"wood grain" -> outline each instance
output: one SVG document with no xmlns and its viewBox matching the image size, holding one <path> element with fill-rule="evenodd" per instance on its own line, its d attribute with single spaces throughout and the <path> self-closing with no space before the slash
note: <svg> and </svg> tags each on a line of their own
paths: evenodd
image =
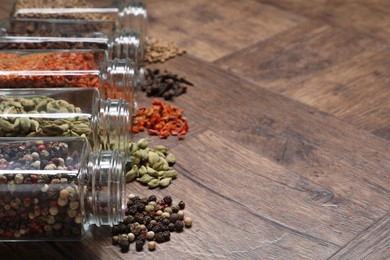
<svg viewBox="0 0 390 260">
<path fill-rule="evenodd" d="M 338 118 L 355 126 L 371 132 L 377 135 L 390 140 L 390 90 L 388 87 L 390 84 L 390 74 L 388 69 L 390 66 L 390 49 L 386 48 L 380 51 L 370 52 L 365 52 L 352 58 L 348 61 L 332 67 L 322 73 L 316 77 L 309 79 L 300 84 L 296 89 L 288 89 L 283 93 L 309 105 L 333 115 Z"/>
<path fill-rule="evenodd" d="M 110 228 L 94 228 L 87 239 L 77 242 L 0 243 L 0 259 L 73 259 L 183 259 L 354 259 L 385 259 L 390 257 L 388 249 L 390 229 L 390 146 L 389 44 L 388 1 L 382 0 L 333 0 L 299 1 L 285 0 L 210 1 L 171 0 L 167 1 L 147 1 L 149 9 L 149 35 L 169 41 L 174 41 L 188 50 L 188 54 L 154 66 L 177 73 L 195 84 L 185 94 L 169 102 L 184 110 L 190 126 L 190 131 L 185 140 L 149 138 L 151 145 L 163 144 L 169 147 L 176 157 L 179 176 L 166 190 L 150 190 L 136 182 L 127 184 L 127 192 L 143 196 L 154 194 L 161 197 L 170 194 L 175 201 L 182 200 L 186 201 L 186 212 L 194 221 L 193 227 L 180 234 L 173 233 L 170 242 L 159 244 L 155 253 L 146 249 L 137 253 L 132 243 L 130 252 L 123 254 L 118 247 L 111 245 Z M 139 93 L 139 103 L 149 105 L 152 100 Z M 8 6 L 1 4 L 0 17 L 6 17 Z M 135 140 L 145 135 L 134 136 Z"/>
<path fill-rule="evenodd" d="M 390 252 L 389 248 L 390 242 L 390 216 L 388 213 L 387 215 L 369 228 L 369 229 L 362 233 L 355 239 L 345 247 L 332 256 L 330 259 L 390 259 Z"/>
<path fill-rule="evenodd" d="M 370 37 L 353 32 L 320 23 L 306 23 L 298 26 L 294 29 L 234 54 L 218 60 L 216 63 L 224 68 L 257 82 L 266 87 L 307 104 L 348 122 L 355 126 L 372 132 L 384 138 L 389 138 L 390 124 L 389 104 L 390 94 L 388 90 L 389 80 L 387 67 L 389 67 L 389 49 L 383 44 L 378 43 Z M 358 87 L 361 91 L 355 92 Z M 305 32 L 305 36 L 300 36 Z"/>
<path fill-rule="evenodd" d="M 291 0 L 280 0 L 276 1 L 268 0 L 259 0 L 259 2 L 269 4 L 291 12 L 318 20 L 324 21 L 338 27 L 356 31 L 360 33 L 369 35 L 381 41 L 389 43 L 390 23 L 390 19 L 389 15 L 390 11 L 390 3 L 386 0 L 376 0 L 372 1 L 358 0 L 348 0 L 344 1 L 336 0 L 297 1 Z"/>
<path fill-rule="evenodd" d="M 245 1 L 225 1 L 221 0 L 213 1 L 202 0 L 190 2 L 174 1 L 165 2 L 162 7 L 160 2 L 150 2 L 149 6 L 150 10 L 150 17 L 151 35 L 167 40 L 173 40 L 186 49 L 194 55 L 205 60 L 210 61 L 220 58 L 233 52 L 267 38 L 277 33 L 288 29 L 304 20 L 302 17 L 281 10 L 268 5 L 260 4 L 253 0 Z M 165 14 L 164 9 L 171 10 Z"/>
</svg>

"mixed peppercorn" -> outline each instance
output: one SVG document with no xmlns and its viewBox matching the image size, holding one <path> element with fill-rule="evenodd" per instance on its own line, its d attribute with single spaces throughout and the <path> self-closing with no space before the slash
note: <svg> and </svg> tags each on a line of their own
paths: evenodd
<svg viewBox="0 0 390 260">
<path fill-rule="evenodd" d="M 119 245 L 122 252 L 126 252 L 129 250 L 130 244 L 134 242 L 136 251 L 141 251 L 147 241 L 149 250 L 155 250 L 156 244 L 169 241 L 172 232 L 182 232 L 184 227 L 189 228 L 192 226 L 192 219 L 184 214 L 185 203 L 181 200 L 178 204 L 174 204 L 170 196 L 166 196 L 161 199 L 157 199 L 156 195 L 152 195 L 147 198 L 141 198 L 130 193 L 127 204 L 126 215 L 123 221 L 112 228 L 112 241 L 113 245 Z"/>
<path fill-rule="evenodd" d="M 19 239 L 23 240 L 34 239 L 67 239 L 81 238 L 82 232 L 82 215 L 79 201 L 80 197 L 77 176 L 73 172 L 79 168 L 79 154 L 75 151 L 71 151 L 67 143 L 59 142 L 38 142 L 27 143 L 2 144 L 0 148 L 0 169 L 18 171 L 22 173 L 0 174 L 0 225 L 0 239 Z M 48 173 L 37 174 L 33 171 L 43 171 Z M 62 173 L 53 175 L 54 171 Z"/>
</svg>

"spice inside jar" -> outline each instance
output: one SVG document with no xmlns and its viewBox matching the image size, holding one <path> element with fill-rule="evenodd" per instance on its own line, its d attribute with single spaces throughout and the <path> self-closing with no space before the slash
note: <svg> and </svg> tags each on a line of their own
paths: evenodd
<svg viewBox="0 0 390 260">
<path fill-rule="evenodd" d="M 38 139 L 34 138 L 28 140 L 0 138 L 0 240 L 4 241 L 45 240 L 77 240 L 83 237 L 91 224 L 102 225 L 114 225 L 122 219 L 122 199 L 115 195 L 124 193 L 123 169 L 121 165 L 121 156 L 114 151 L 92 153 L 85 138 L 76 137 L 59 139 L 51 138 Z M 106 182 L 94 182 L 100 175 Z M 111 200 L 111 204 L 108 206 L 107 200 Z M 99 193 L 99 197 L 94 197 Z"/>
<path fill-rule="evenodd" d="M 102 50 L 14 50 L 4 51 L 0 51 L 0 88 L 97 88 L 102 98 L 123 99 L 129 102 L 134 102 L 134 88 L 138 73 L 136 64 L 126 59 L 120 59 L 108 60 L 106 51 Z"/>
</svg>

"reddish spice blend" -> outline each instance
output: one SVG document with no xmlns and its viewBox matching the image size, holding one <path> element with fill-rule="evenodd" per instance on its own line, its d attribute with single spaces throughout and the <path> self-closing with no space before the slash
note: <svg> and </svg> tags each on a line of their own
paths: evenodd
<svg viewBox="0 0 390 260">
<path fill-rule="evenodd" d="M 139 108 L 136 113 L 132 120 L 133 127 L 132 128 L 132 132 L 135 133 L 141 132 L 147 129 L 149 135 L 157 135 L 161 138 L 166 138 L 171 135 L 178 136 L 178 140 L 183 140 L 189 129 L 187 120 L 183 114 L 183 110 L 179 109 L 172 105 L 163 102 L 158 100 L 154 100 L 151 108 Z"/>
<path fill-rule="evenodd" d="M 99 64 L 96 62 L 99 58 L 97 53 L 83 52 L 49 52 L 47 53 L 31 53 L 22 55 L 14 53 L 0 53 L 0 88 L 40 88 L 63 87 L 95 87 L 99 88 Z"/>
</svg>

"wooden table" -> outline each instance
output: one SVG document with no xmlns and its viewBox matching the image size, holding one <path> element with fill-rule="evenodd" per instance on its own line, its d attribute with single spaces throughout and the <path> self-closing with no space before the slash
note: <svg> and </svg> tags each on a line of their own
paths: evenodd
<svg viewBox="0 0 390 260">
<path fill-rule="evenodd" d="M 390 36 L 390 6 L 388 0 L 318 0 L 314 1 L 262 0 L 228 1 L 220 0 L 154 0 L 149 2 L 149 36 L 175 41 L 189 53 L 158 66 L 180 74 L 195 84 L 186 94 L 175 99 L 172 103 L 183 109 L 190 123 L 190 132 L 184 141 L 150 139 L 156 143 L 168 145 L 177 158 L 176 168 L 181 174 L 166 190 L 151 191 L 135 183 L 128 184 L 127 191 L 141 196 L 170 194 L 176 200 L 183 200 L 187 203 L 186 212 L 194 221 L 193 227 L 180 234 L 174 233 L 170 242 L 158 245 L 156 252 L 136 252 L 132 243 L 130 253 L 121 254 L 118 247 L 112 246 L 109 231 L 98 232 L 95 238 L 80 242 L 46 243 L 0 243 L 0 259 L 52 258 L 108 259 L 390 259 L 390 253 Z M 1 5 L 1 16 L 6 17 L 7 5 Z"/>
</svg>

